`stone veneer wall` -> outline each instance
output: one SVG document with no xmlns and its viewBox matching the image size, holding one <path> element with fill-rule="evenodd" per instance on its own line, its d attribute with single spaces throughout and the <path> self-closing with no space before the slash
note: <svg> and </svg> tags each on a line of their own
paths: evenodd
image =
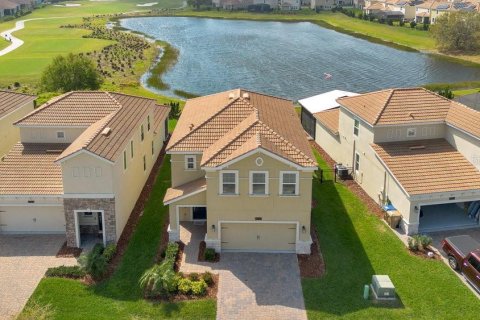
<svg viewBox="0 0 480 320">
<path fill-rule="evenodd" d="M 76 247 L 75 221 L 74 210 L 95 211 L 103 210 L 104 214 L 105 225 L 103 227 L 105 234 L 107 243 L 116 242 L 116 230 L 115 207 L 115 198 L 86 199 L 82 198 L 71 199 L 65 198 L 64 201 L 64 206 L 66 225 L 66 230 L 67 246 L 72 247 Z"/>
</svg>

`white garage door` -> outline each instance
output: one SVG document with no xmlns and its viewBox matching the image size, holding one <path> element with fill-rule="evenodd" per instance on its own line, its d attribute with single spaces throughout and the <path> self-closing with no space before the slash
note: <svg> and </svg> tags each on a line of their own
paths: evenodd
<svg viewBox="0 0 480 320">
<path fill-rule="evenodd" d="M 295 252 L 296 234 L 296 224 L 258 223 L 222 223 L 221 228 L 221 241 L 222 251 L 255 252 Z"/>
<path fill-rule="evenodd" d="M 12 206 L 10 207 L 0 207 L 0 232 L 5 233 L 16 233 L 20 234 L 25 233 L 65 233 L 65 220 L 64 211 L 62 206 L 34 206 L 30 207 L 18 206 Z"/>
</svg>

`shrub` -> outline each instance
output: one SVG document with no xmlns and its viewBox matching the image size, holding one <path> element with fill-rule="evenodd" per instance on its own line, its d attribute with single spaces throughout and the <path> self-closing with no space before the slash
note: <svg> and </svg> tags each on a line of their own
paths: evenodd
<svg viewBox="0 0 480 320">
<path fill-rule="evenodd" d="M 206 290 L 208 286 L 204 280 L 198 280 L 200 281 L 196 281 L 192 282 L 191 286 L 191 290 L 192 294 L 198 296 L 202 296 L 206 294 Z"/>
<path fill-rule="evenodd" d="M 389 26 L 393 26 L 393 20 L 389 19 L 388 18 L 387 23 Z"/>
<path fill-rule="evenodd" d="M 19 88 L 21 86 L 19 82 L 14 82 L 14 86 L 15 88 Z"/>
<path fill-rule="evenodd" d="M 215 259 L 215 249 L 211 248 L 207 248 L 205 251 L 205 260 L 208 261 L 214 261 Z"/>
<path fill-rule="evenodd" d="M 403 27 L 405 24 L 406 23 L 402 20 L 399 21 L 399 26 Z"/>
<path fill-rule="evenodd" d="M 79 266 L 60 266 L 47 269 L 45 276 L 49 277 L 54 277 L 71 278 L 76 279 L 84 277 L 86 274 L 84 270 Z"/>
<path fill-rule="evenodd" d="M 116 252 L 116 245 L 114 244 L 110 244 L 106 246 L 103 252 L 103 256 L 104 256 L 107 262 L 110 262 L 114 256 Z"/>
<path fill-rule="evenodd" d="M 423 24 L 422 28 L 424 31 L 428 31 L 429 29 L 429 24 Z"/>
<path fill-rule="evenodd" d="M 189 275 L 189 279 L 192 281 L 198 281 L 200 278 L 198 273 L 192 273 L 190 274 Z"/>
<path fill-rule="evenodd" d="M 416 27 L 417 23 L 415 21 L 411 21 L 410 24 L 410 26 L 412 29 Z"/>
<path fill-rule="evenodd" d="M 168 244 L 166 249 L 165 252 L 165 259 L 171 259 L 175 260 L 179 249 L 179 247 L 178 243 L 172 242 Z"/>
<path fill-rule="evenodd" d="M 427 235 L 420 235 L 418 238 L 419 243 L 423 250 L 426 250 L 428 246 L 430 246 L 431 245 L 433 241 L 431 237 Z"/>
<path fill-rule="evenodd" d="M 171 267 L 167 260 L 162 263 L 154 265 L 153 267 L 144 272 L 139 282 L 140 287 L 144 290 L 146 296 L 152 296 L 159 295 L 168 296 L 172 293 L 176 291 L 180 280 Z"/>
<path fill-rule="evenodd" d="M 203 281 L 205 281 L 205 282 L 208 286 L 212 286 L 214 283 L 213 275 L 209 272 L 205 272 L 202 276 Z"/>
<path fill-rule="evenodd" d="M 82 269 L 83 270 L 94 278 L 99 279 L 105 274 L 107 266 L 107 261 L 103 255 L 104 247 L 100 244 L 96 244 L 92 250 L 86 254 L 84 252 L 79 259 L 79 263 Z"/>
<path fill-rule="evenodd" d="M 178 291 L 183 294 L 190 294 L 190 293 L 192 290 L 192 282 L 190 279 L 186 278 L 183 278 L 178 281 Z"/>
<path fill-rule="evenodd" d="M 408 248 L 412 251 L 418 251 L 419 247 L 418 243 L 415 237 L 416 236 L 412 236 L 414 237 L 408 238 Z"/>
</svg>

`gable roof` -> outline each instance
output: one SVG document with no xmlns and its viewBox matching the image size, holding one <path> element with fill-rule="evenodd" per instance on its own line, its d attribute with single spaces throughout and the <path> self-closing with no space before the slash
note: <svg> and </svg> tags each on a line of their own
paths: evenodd
<svg viewBox="0 0 480 320">
<path fill-rule="evenodd" d="M 446 117 L 447 124 L 460 129 L 480 138 L 480 111 L 475 110 L 466 106 L 456 102 L 452 102 L 451 107 Z"/>
<path fill-rule="evenodd" d="M 476 190 L 480 190 L 480 171 L 474 166 L 459 152 L 444 139 L 433 139 L 431 140 L 407 141 L 372 144 L 372 147 L 384 164 L 402 186 L 405 191 L 410 195 L 428 194 L 432 193 L 441 192 Z"/>
<path fill-rule="evenodd" d="M 0 164 L 0 195 L 59 195 L 63 194 L 63 186 L 61 166 L 53 162 L 59 153 L 68 146 L 65 144 L 47 144 L 31 143 L 27 144 L 17 143 L 11 150 Z"/>
<path fill-rule="evenodd" d="M 326 127 L 329 131 L 335 135 L 339 135 L 339 119 L 340 109 L 338 108 L 333 108 L 335 109 L 326 110 L 321 112 L 315 113 L 313 115 L 318 121 Z"/>
<path fill-rule="evenodd" d="M 241 89 L 237 89 L 208 96 L 188 100 L 167 147 L 167 152 L 203 152 L 201 163 L 202 166 L 216 167 L 258 148 L 262 148 L 303 167 L 316 167 L 316 163 L 302 127 L 291 101 Z"/>
<path fill-rule="evenodd" d="M 0 90 L 0 118 L 1 118 L 23 106 L 28 103 L 33 102 L 37 97 L 32 95 L 27 94 L 12 92 L 10 91 Z"/>
<path fill-rule="evenodd" d="M 142 121 L 149 112 L 153 111 L 154 118 L 150 120 L 154 127 L 156 121 L 162 122 L 158 118 L 163 119 L 168 115 L 169 107 L 157 105 L 154 100 L 146 98 L 115 93 L 109 93 L 109 96 L 117 102 L 120 107 L 113 112 L 102 118 L 90 126 L 55 160 L 60 161 L 82 150 L 87 151 L 100 157 L 112 162 L 116 159 L 131 138 L 134 131 L 138 129 Z M 108 133 L 104 134 L 103 130 L 108 130 Z"/>
</svg>

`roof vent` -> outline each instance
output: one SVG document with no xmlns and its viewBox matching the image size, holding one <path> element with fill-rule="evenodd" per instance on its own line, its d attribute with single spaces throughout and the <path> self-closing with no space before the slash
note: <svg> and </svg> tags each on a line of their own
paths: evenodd
<svg viewBox="0 0 480 320">
<path fill-rule="evenodd" d="M 235 98 L 235 94 L 232 92 L 233 93 L 229 93 L 229 99 L 231 100 Z"/>
<path fill-rule="evenodd" d="M 242 97 L 247 100 L 251 99 L 250 98 L 249 93 L 243 93 Z"/>
<path fill-rule="evenodd" d="M 102 132 L 101 134 L 104 136 L 109 136 L 112 130 L 110 127 L 106 127 Z"/>
<path fill-rule="evenodd" d="M 423 145 L 419 145 L 415 146 L 412 146 L 408 149 L 413 150 L 420 150 L 425 149 L 427 148 Z"/>
<path fill-rule="evenodd" d="M 195 126 L 192 122 L 189 126 L 190 131 L 192 131 Z"/>
</svg>

